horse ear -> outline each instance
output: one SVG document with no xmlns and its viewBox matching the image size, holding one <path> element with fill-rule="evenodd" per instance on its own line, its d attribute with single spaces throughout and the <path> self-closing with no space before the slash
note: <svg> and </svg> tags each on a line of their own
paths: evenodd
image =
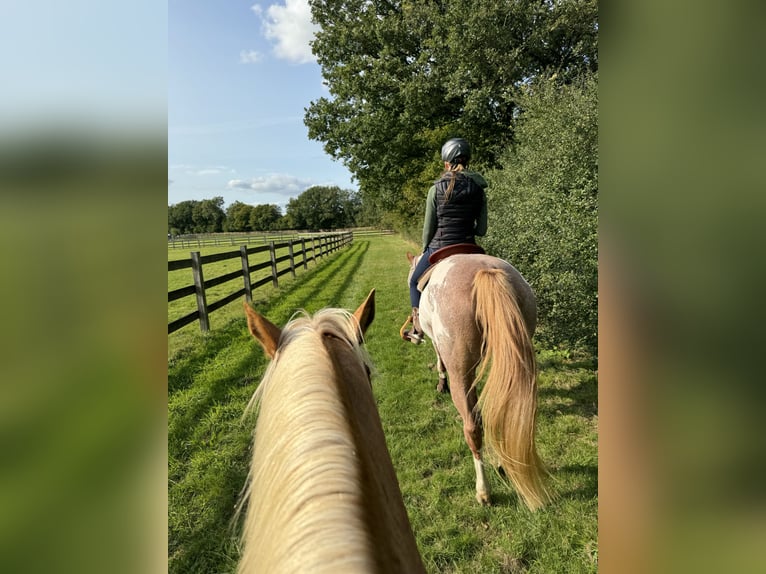
<svg viewBox="0 0 766 574">
<path fill-rule="evenodd" d="M 374 299 L 375 293 L 374 287 L 370 292 L 365 300 L 354 313 L 353 315 L 359 323 L 362 334 L 364 334 L 374 318 L 375 312 L 375 303 Z"/>
<path fill-rule="evenodd" d="M 413 254 L 408 251 L 406 254 L 407 258 L 410 263 L 410 265 L 415 257 Z"/>
<path fill-rule="evenodd" d="M 281 334 L 281 330 L 256 311 L 246 302 L 244 302 L 244 307 L 247 319 L 248 329 L 255 339 L 259 341 L 267 355 L 272 359 L 276 352 Z"/>
</svg>

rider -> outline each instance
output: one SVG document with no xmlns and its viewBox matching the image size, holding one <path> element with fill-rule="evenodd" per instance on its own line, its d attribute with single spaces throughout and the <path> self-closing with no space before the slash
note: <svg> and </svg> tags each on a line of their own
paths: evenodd
<svg viewBox="0 0 766 574">
<path fill-rule="evenodd" d="M 421 294 L 417 287 L 418 280 L 429 266 L 429 256 L 438 249 L 454 244 L 467 243 L 475 243 L 475 236 L 484 236 L 487 230 L 487 206 L 485 190 L 487 183 L 480 174 L 468 169 L 471 152 L 469 143 L 464 138 L 451 138 L 442 146 L 441 155 L 445 170 L 441 177 L 428 191 L 423 232 L 423 253 L 412 274 L 409 285 L 412 310 L 412 329 L 402 332 L 403 337 L 417 345 L 423 340 L 418 311 Z"/>
</svg>

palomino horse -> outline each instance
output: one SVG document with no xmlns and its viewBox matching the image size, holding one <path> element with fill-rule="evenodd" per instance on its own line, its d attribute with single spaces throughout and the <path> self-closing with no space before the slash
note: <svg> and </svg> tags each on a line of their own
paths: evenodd
<svg viewBox="0 0 766 574">
<path fill-rule="evenodd" d="M 374 318 L 374 289 L 353 315 L 340 309 L 328 309 L 291 321 L 281 330 L 245 303 L 248 328 L 272 360 L 247 409 L 257 405 L 258 414 L 249 480 L 245 495 L 248 504 L 243 532 L 243 550 L 238 572 L 242 573 L 424 573 L 423 567 L 387 447 L 372 391 L 368 362 L 361 346 L 363 334 Z"/>
<path fill-rule="evenodd" d="M 423 289 L 419 311 L 420 325 L 436 349 L 440 392 L 449 392 L 462 419 L 465 438 L 473 456 L 476 474 L 476 498 L 482 504 L 490 504 L 490 492 L 481 455 L 482 440 L 515 487 L 527 507 L 534 511 L 551 499 L 545 484 L 548 474 L 537 453 L 535 445 L 536 391 L 536 359 L 531 339 L 536 325 L 536 301 L 531 287 L 514 267 L 505 261 L 488 255 L 457 254 L 444 259 L 432 268 L 429 281 Z M 481 395 L 477 401 L 477 384 L 487 370 L 488 374 Z M 412 272 L 419 257 L 408 254 Z"/>
</svg>

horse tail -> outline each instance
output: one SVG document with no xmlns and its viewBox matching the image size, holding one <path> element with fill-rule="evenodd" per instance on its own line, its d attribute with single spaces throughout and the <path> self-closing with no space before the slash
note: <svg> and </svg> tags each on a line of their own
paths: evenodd
<svg viewBox="0 0 766 574">
<path fill-rule="evenodd" d="M 475 304 L 477 321 L 482 333 L 482 357 L 475 384 L 489 371 L 484 387 L 478 402 L 484 427 L 484 440 L 490 455 L 495 457 L 530 510 L 535 510 L 550 501 L 552 497 L 546 486 L 549 474 L 538 455 L 535 445 L 535 427 L 537 395 L 536 383 L 537 369 L 534 348 L 513 287 L 502 269 L 481 269 L 474 277 L 472 293 Z"/>
</svg>

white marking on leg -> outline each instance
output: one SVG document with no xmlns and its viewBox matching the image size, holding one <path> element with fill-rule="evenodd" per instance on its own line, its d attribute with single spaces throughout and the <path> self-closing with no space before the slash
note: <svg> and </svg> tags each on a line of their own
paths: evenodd
<svg viewBox="0 0 766 574">
<path fill-rule="evenodd" d="M 488 483 L 486 479 L 483 461 L 477 458 L 473 458 L 476 474 L 476 498 L 481 504 L 486 505 L 490 503 L 490 493 Z"/>
</svg>

